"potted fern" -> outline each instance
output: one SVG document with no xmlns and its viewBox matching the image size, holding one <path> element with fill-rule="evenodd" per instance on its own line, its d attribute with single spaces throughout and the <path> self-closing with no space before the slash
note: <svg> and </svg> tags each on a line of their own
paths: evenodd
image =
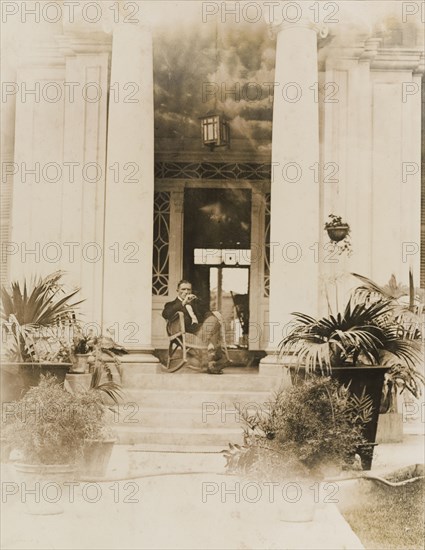
<svg viewBox="0 0 425 550">
<path fill-rule="evenodd" d="M 39 480 L 71 480 L 78 474 L 91 477 L 104 475 L 116 439 L 111 429 L 111 415 L 104 401 L 104 395 L 114 394 L 118 401 L 120 388 L 100 381 L 101 373 L 95 371 L 90 390 L 72 393 L 66 390 L 53 375 L 42 375 L 38 386 L 31 387 L 21 400 L 10 403 L 4 412 L 5 422 L 4 436 L 6 444 L 20 455 L 20 459 L 15 465 L 16 470 L 32 482 Z M 96 446 L 95 458 L 91 457 Z M 97 449 L 103 446 L 102 453 Z"/>
<path fill-rule="evenodd" d="M 371 421 L 372 407 L 371 399 L 365 393 L 359 399 L 348 390 L 350 389 L 327 377 L 308 375 L 303 383 L 276 392 L 266 406 L 256 410 L 255 414 L 250 414 L 248 410 L 242 412 L 242 419 L 244 427 L 244 446 L 232 445 L 224 453 L 226 460 L 226 468 L 229 473 L 237 473 L 259 481 L 283 483 L 288 483 L 298 489 L 300 498 L 293 501 L 281 499 L 279 503 L 281 519 L 288 521 L 312 521 L 315 512 L 313 487 L 343 469 L 356 468 L 356 453 L 365 440 L 363 435 L 364 427 Z"/>
</svg>

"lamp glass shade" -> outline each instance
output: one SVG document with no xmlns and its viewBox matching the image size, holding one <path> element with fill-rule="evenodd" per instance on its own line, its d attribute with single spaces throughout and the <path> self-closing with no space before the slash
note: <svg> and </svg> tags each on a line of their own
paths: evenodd
<svg viewBox="0 0 425 550">
<path fill-rule="evenodd" d="M 201 118 L 201 132 L 203 144 L 213 148 L 228 145 L 230 136 L 228 121 L 221 114 L 215 114 L 213 115 L 208 115 Z"/>
</svg>

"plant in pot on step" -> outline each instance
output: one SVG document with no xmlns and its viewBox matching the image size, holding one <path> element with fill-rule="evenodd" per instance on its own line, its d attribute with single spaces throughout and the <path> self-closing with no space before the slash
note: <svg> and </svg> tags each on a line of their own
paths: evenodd
<svg viewBox="0 0 425 550">
<path fill-rule="evenodd" d="M 101 383 L 104 389 L 108 388 L 112 390 L 120 388 L 121 376 L 121 366 L 120 357 L 128 353 L 124 347 L 115 342 L 111 336 L 96 336 L 93 330 L 89 330 L 86 335 L 77 323 L 74 329 L 75 333 L 69 351 L 74 366 L 70 373 L 66 375 L 65 385 L 68 390 L 72 391 L 88 389 L 93 386 L 94 381 L 98 379 L 97 386 Z M 113 403 L 117 403 L 117 399 L 114 396 L 114 390 L 110 396 Z M 82 362 L 78 362 L 81 358 Z"/>
<path fill-rule="evenodd" d="M 93 353 L 94 349 L 90 342 L 91 337 L 83 334 L 78 326 L 77 330 L 72 339 L 72 343 L 70 351 L 72 366 L 70 369 L 71 373 L 85 374 L 89 373 L 90 364 L 94 363 L 94 357 Z"/>
<path fill-rule="evenodd" d="M 231 445 L 225 453 L 227 472 L 241 474 L 257 481 L 278 483 L 278 506 L 282 519 L 289 521 L 312 521 L 316 502 L 324 503 L 335 488 L 330 484 L 321 484 L 325 478 L 340 472 L 344 468 L 356 468 L 356 449 L 364 442 L 363 429 L 371 419 L 372 402 L 365 393 L 358 399 L 349 389 L 328 377 L 308 375 L 303 384 L 279 390 L 265 407 L 256 410 L 255 415 L 243 410 L 242 416 L 245 446 Z"/>
<path fill-rule="evenodd" d="M 64 272 L 58 271 L 46 277 L 33 278 L 31 282 L 24 280 L 22 284 L 18 281 L 13 281 L 9 287 L 3 286 L 1 290 L 1 309 L 2 349 L 2 399 L 6 401 L 17 399 L 31 386 L 37 384 L 41 374 L 49 372 L 63 379 L 69 367 L 70 358 L 68 350 L 63 344 L 63 333 L 67 331 L 75 318 L 75 310 L 82 301 L 72 301 L 79 289 L 68 292 L 61 281 Z"/>
<path fill-rule="evenodd" d="M 391 361 L 395 359 L 402 364 L 414 366 L 420 358 L 420 347 L 417 342 L 403 338 L 392 316 L 394 307 L 389 300 L 372 303 L 358 303 L 354 294 L 348 301 L 344 310 L 333 315 L 317 319 L 303 313 L 293 313 L 293 318 L 287 335 L 280 343 L 279 351 L 282 359 L 289 356 L 295 356 L 297 363 L 293 369 L 326 375 L 330 375 L 341 383 L 346 384 L 350 383 L 350 389 L 359 398 L 365 392 L 372 398 L 373 404 L 372 421 L 365 426 L 365 436 L 369 446 L 359 450 L 364 468 L 369 470 L 371 466 L 385 372 L 389 370 Z"/>
</svg>

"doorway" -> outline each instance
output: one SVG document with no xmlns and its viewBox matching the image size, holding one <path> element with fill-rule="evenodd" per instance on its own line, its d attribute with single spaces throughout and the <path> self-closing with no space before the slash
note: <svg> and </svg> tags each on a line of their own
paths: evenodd
<svg viewBox="0 0 425 550">
<path fill-rule="evenodd" d="M 192 282 L 194 293 L 212 309 L 217 309 L 222 313 L 226 331 L 226 338 L 229 344 L 246 349 L 248 342 L 250 270 L 251 256 L 251 189 L 242 189 L 190 188 L 185 190 L 184 205 L 183 277 Z"/>
</svg>

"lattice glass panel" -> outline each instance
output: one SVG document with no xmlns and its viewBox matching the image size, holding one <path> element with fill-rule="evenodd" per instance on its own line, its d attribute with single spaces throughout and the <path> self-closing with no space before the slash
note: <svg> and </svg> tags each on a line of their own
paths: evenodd
<svg viewBox="0 0 425 550">
<path fill-rule="evenodd" d="M 169 277 L 169 249 L 170 227 L 170 192 L 158 192 L 154 194 L 154 204 L 153 251 L 152 294 L 162 296 L 168 295 Z"/>
<path fill-rule="evenodd" d="M 266 192 L 265 197 L 265 244 L 264 267 L 264 296 L 269 298 L 270 288 L 270 233 L 271 211 L 271 194 Z"/>
<path fill-rule="evenodd" d="M 161 179 L 167 178 L 176 179 L 194 179 L 198 180 L 202 179 L 237 180 L 259 180 L 270 181 L 271 175 L 271 165 L 262 163 L 233 163 L 211 162 L 192 163 L 188 162 L 155 162 L 155 177 Z"/>
</svg>

